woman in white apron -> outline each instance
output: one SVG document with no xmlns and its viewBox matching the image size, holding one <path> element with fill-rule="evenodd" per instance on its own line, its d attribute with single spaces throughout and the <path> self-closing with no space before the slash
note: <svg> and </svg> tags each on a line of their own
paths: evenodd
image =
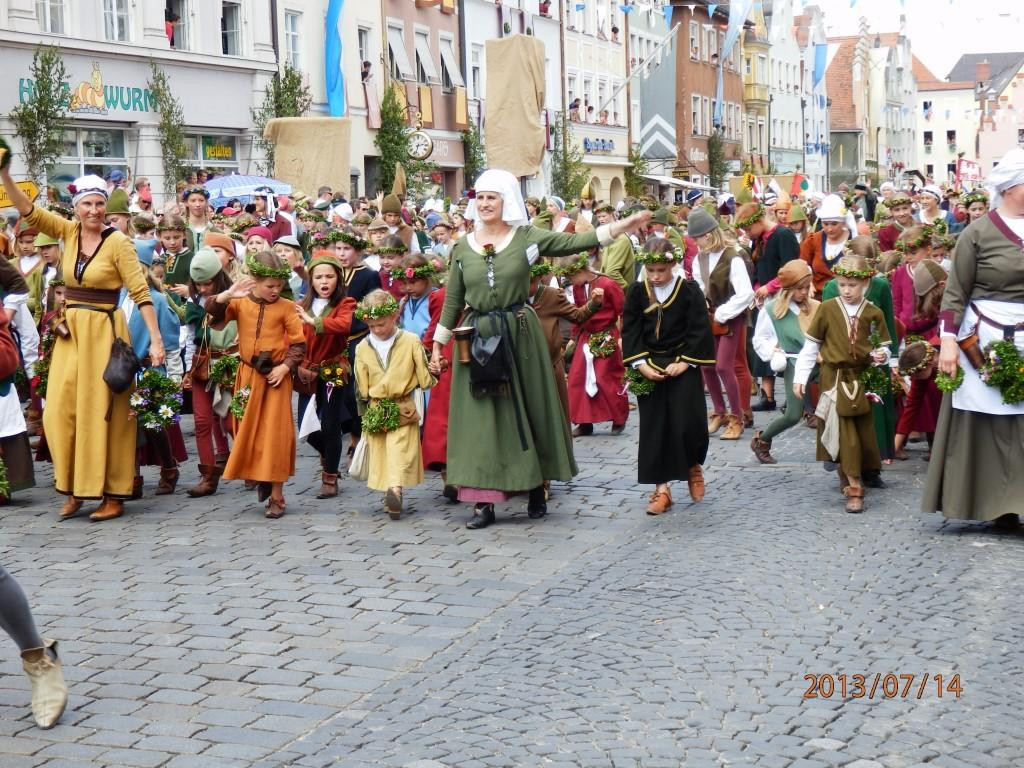
<svg viewBox="0 0 1024 768">
<path fill-rule="evenodd" d="M 940 371 L 952 377 L 958 366 L 964 370 L 964 381 L 960 388 L 943 398 L 932 455 L 922 501 L 924 511 L 937 511 L 950 518 L 997 522 L 1001 528 L 1016 528 L 1024 507 L 1024 403 L 1005 405 L 999 390 L 984 383 L 957 343 L 977 332 L 980 350 L 993 341 L 1013 339 L 1018 349 L 1024 352 L 1024 148 L 1013 148 L 1003 157 L 988 179 L 993 195 L 992 211 L 970 224 L 959 236 L 940 314 L 941 349 L 938 363 Z"/>
</svg>

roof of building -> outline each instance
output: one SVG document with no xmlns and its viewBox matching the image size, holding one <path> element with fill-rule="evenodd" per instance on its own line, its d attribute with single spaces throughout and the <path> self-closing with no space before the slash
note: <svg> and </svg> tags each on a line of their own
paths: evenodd
<svg viewBox="0 0 1024 768">
<path fill-rule="evenodd" d="M 974 53 L 962 55 L 945 79 L 951 82 L 975 81 L 975 65 L 984 61 L 989 62 L 991 75 L 994 80 L 1001 73 L 1010 68 L 1018 68 L 1024 60 L 1024 52 L 1001 52 L 997 53 Z"/>
<path fill-rule="evenodd" d="M 923 84 L 941 82 L 916 55 L 912 55 L 912 71 L 920 89 Z"/>
</svg>

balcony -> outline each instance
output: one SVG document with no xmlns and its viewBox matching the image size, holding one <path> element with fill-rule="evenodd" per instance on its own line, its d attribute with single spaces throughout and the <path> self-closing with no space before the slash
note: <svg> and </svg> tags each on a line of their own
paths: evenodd
<svg viewBox="0 0 1024 768">
<path fill-rule="evenodd" d="M 753 103 L 758 106 L 766 106 L 769 102 L 769 86 L 765 84 L 749 82 L 744 83 L 744 101 L 748 103 Z"/>
</svg>

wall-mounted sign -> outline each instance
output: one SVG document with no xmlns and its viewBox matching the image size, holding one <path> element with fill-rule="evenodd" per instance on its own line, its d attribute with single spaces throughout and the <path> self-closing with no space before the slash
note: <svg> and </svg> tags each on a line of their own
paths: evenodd
<svg viewBox="0 0 1024 768">
<path fill-rule="evenodd" d="M 597 139 L 583 138 L 583 145 L 584 151 L 588 153 L 593 152 L 610 152 L 615 150 L 614 141 L 610 139 Z"/>
<path fill-rule="evenodd" d="M 201 137 L 202 151 L 202 160 L 206 161 L 223 162 L 237 162 L 236 144 L 236 137 L 232 136 L 211 136 L 205 135 Z"/>
<path fill-rule="evenodd" d="M 689 161 L 694 163 L 705 162 L 707 159 L 707 153 L 696 147 L 691 147 L 688 152 Z"/>
<path fill-rule="evenodd" d="M 151 112 L 154 107 L 152 92 L 147 89 L 122 85 L 105 84 L 101 68 L 97 62 L 93 62 L 90 79 L 78 82 L 74 87 L 70 82 L 64 83 L 68 112 L 77 115 L 107 115 L 111 109 L 132 112 Z M 30 103 L 34 98 L 34 82 L 29 78 L 19 78 L 19 104 Z"/>
</svg>

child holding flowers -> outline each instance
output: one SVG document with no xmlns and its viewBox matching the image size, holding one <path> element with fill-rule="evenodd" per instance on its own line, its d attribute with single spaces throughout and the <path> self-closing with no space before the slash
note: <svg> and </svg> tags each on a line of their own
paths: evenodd
<svg viewBox="0 0 1024 768">
<path fill-rule="evenodd" d="M 294 473 L 296 440 L 291 408 L 292 374 L 304 357 L 305 345 L 302 324 L 293 302 L 279 299 L 292 270 L 268 249 L 253 255 L 247 253 L 245 264 L 248 275 L 205 304 L 214 327 L 223 327 L 224 322 L 237 321 L 240 361 L 231 408 L 235 421 L 234 447 L 223 472 L 224 479 L 246 479 L 256 482 L 260 502 L 267 500 L 266 518 L 281 518 L 287 506 L 282 491 L 284 482 Z"/>
<path fill-rule="evenodd" d="M 412 394 L 416 388 L 427 389 L 437 383 L 434 375 L 440 371 L 430 371 L 423 344 L 416 335 L 397 328 L 398 304 L 386 291 L 376 290 L 363 299 L 356 315 L 369 326 L 370 335 L 357 346 L 355 358 L 355 373 L 358 396 L 364 407 L 362 425 L 369 453 L 369 475 L 367 483 L 371 489 L 386 491 L 385 504 L 391 520 L 400 519 L 403 508 L 403 489 L 422 483 L 424 478 L 420 444 L 420 418 Z"/>
<path fill-rule="evenodd" d="M 847 497 L 846 512 L 861 513 L 864 507 L 863 473 L 880 470 L 881 462 L 870 403 L 861 374 L 872 365 L 888 363 L 890 336 L 882 311 L 864 297 L 874 272 L 863 257 L 847 255 L 841 257 L 833 268 L 839 297 L 823 301 L 805 333 L 806 340 L 796 361 L 793 389 L 797 398 L 803 398 L 804 390 L 819 353 L 822 360 L 820 370 L 821 395 L 818 410 L 819 418 L 817 460 L 838 462 L 840 491 Z"/>
<path fill-rule="evenodd" d="M 572 432 L 574 438 L 593 434 L 594 423 L 611 421 L 611 435 L 619 435 L 624 431 L 628 413 L 628 399 L 622 387 L 622 381 L 625 373 L 620 349 L 618 324 L 622 315 L 625 298 L 623 291 L 617 282 L 597 272 L 590 267 L 587 253 L 583 253 L 561 271 L 570 282 L 572 299 L 575 306 L 581 308 L 589 304 L 591 291 L 599 289 L 603 292 L 603 300 L 592 314 L 574 329 L 573 336 L 577 346 L 568 374 L 569 412 L 570 421 L 578 425 Z"/>
<path fill-rule="evenodd" d="M 237 371 L 238 337 L 237 321 L 230 321 L 217 330 L 211 327 L 210 316 L 206 308 L 216 295 L 231 288 L 231 279 L 223 267 L 223 261 L 214 248 L 209 246 L 210 232 L 204 247 L 195 255 L 190 266 L 189 298 L 185 309 L 185 319 L 195 351 L 191 358 L 193 363 L 185 381 L 192 394 L 196 446 L 199 460 L 200 482 L 186 492 L 193 498 L 215 494 L 229 456 L 227 412 L 223 405 L 230 399 Z"/>
<path fill-rule="evenodd" d="M 350 431 L 355 414 L 348 406 L 351 399 L 351 369 L 348 342 L 357 301 L 346 296 L 342 265 L 328 250 L 316 250 L 307 268 L 310 276 L 310 290 L 301 305 L 295 307 L 302 322 L 307 354 L 298 371 L 298 376 L 315 378 L 315 406 L 322 429 L 309 436 L 309 442 L 321 455 L 323 467 L 318 499 L 335 497 L 338 493 L 338 472 L 342 449 L 342 434 Z M 299 414 L 304 413 L 308 397 L 300 398 Z"/>
<path fill-rule="evenodd" d="M 646 511 L 651 515 L 665 514 L 673 503 L 669 482 L 687 479 L 691 499 L 696 502 L 704 498 L 705 484 L 701 465 L 706 457 L 709 444 L 703 382 L 698 366 L 714 366 L 715 346 L 705 299 L 697 283 L 674 274 L 674 269 L 682 262 L 684 254 L 665 238 L 650 238 L 635 259 L 646 266 L 644 279 L 630 286 L 624 308 L 622 334 L 624 361 L 630 368 L 630 387 L 637 395 L 639 415 L 638 482 L 656 484 Z"/>
</svg>

